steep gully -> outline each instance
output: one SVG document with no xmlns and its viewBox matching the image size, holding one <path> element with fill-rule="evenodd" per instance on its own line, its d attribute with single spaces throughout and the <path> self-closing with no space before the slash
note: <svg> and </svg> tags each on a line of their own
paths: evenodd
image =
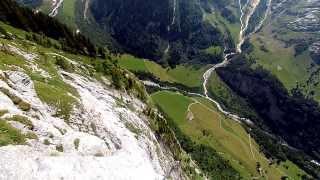
<svg viewBox="0 0 320 180">
<path fill-rule="evenodd" d="M 271 10 L 271 0 L 268 1 L 268 7 L 263 18 L 260 23 L 258 23 L 252 32 L 247 32 L 250 20 L 252 16 L 255 12 L 261 0 L 247 0 L 243 6 L 241 0 L 238 1 L 241 15 L 240 16 L 240 20 L 241 28 L 239 34 L 239 38 L 238 43 L 236 46 L 236 50 L 231 52 L 225 47 L 224 54 L 225 52 L 224 58 L 222 62 L 214 65 L 206 71 L 203 75 L 203 94 L 189 92 L 179 89 L 175 87 L 164 87 L 160 85 L 150 81 L 144 81 L 145 86 L 151 86 L 166 90 L 173 90 L 182 92 L 189 95 L 204 97 L 211 102 L 215 104 L 219 111 L 225 115 L 240 123 L 245 122 L 248 124 L 253 124 L 252 121 L 246 118 L 243 118 L 224 109 L 220 103 L 210 97 L 208 91 L 207 84 L 212 72 L 219 68 L 227 66 L 234 55 L 243 53 L 241 48 L 246 39 L 250 37 L 253 34 L 260 29 L 266 19 L 268 14 Z M 168 27 L 168 32 L 170 31 L 170 27 L 175 23 L 176 13 L 176 0 L 174 0 L 173 16 L 172 23 Z M 165 52 L 165 54 L 169 51 L 170 47 L 169 42 Z"/>
<path fill-rule="evenodd" d="M 177 2 L 177 0 L 173 0 L 173 15 L 171 23 L 167 26 L 167 31 L 169 34 L 171 30 L 171 26 L 173 26 L 175 24 L 176 18 Z M 164 55 L 167 55 L 168 51 L 169 53 L 170 47 L 170 42 L 168 42 L 166 49 L 164 51 Z"/>
<path fill-rule="evenodd" d="M 240 0 L 238 1 L 241 15 L 240 18 L 241 30 L 240 28 L 239 38 L 236 50 L 235 52 L 232 52 L 226 53 L 227 51 L 226 47 L 224 51 L 225 54 L 224 59 L 222 62 L 215 65 L 211 68 L 206 71 L 203 75 L 203 88 L 205 97 L 216 105 L 219 111 L 235 120 L 239 122 L 244 121 L 250 124 L 252 124 L 252 122 L 248 119 L 239 117 L 238 115 L 234 114 L 223 109 L 221 105 L 216 101 L 209 96 L 207 86 L 208 81 L 213 71 L 214 71 L 218 68 L 223 67 L 228 65 L 233 55 L 239 54 L 243 53 L 241 48 L 246 39 L 254 32 L 252 32 L 247 35 L 246 35 L 250 20 L 260 2 L 260 0 L 247 0 L 247 1 L 244 6 L 242 5 L 241 0 Z M 262 26 L 263 22 L 260 22 L 255 29 L 259 30 L 258 29 L 258 26 Z M 269 10 L 269 7 L 265 14 L 267 15 Z M 261 21 L 263 21 L 267 18 L 265 18 Z M 271 2 L 271 0 L 268 1 Z M 271 4 L 270 2 L 269 5 Z"/>
<path fill-rule="evenodd" d="M 84 2 L 85 4 L 83 15 L 83 19 L 85 20 L 88 20 L 88 12 L 89 8 L 90 0 L 81 0 L 83 1 L 81 2 L 86 1 Z"/>
<path fill-rule="evenodd" d="M 58 10 L 63 3 L 63 0 L 53 0 L 52 2 L 52 6 L 53 8 L 49 14 L 49 16 L 54 17 L 58 14 Z"/>
</svg>

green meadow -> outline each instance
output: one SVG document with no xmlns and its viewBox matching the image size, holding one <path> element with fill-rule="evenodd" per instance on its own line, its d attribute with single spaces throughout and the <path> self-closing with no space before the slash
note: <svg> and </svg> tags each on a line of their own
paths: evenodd
<svg viewBox="0 0 320 180">
<path fill-rule="evenodd" d="M 202 75 L 206 71 L 207 67 L 198 67 L 191 65 L 184 64 L 176 66 L 175 68 L 167 68 L 163 67 L 156 63 L 152 61 L 137 58 L 130 55 L 123 55 L 118 58 L 118 62 L 120 66 L 133 72 L 139 72 L 150 73 L 161 81 L 173 83 L 179 83 L 189 87 L 200 87 L 202 83 L 203 79 Z"/>
<path fill-rule="evenodd" d="M 250 41 L 253 46 L 253 50 L 250 54 L 251 58 L 252 56 L 257 63 L 253 66 L 259 65 L 268 70 L 279 79 L 288 90 L 290 90 L 298 84 L 302 85 L 306 85 L 305 89 L 302 89 L 303 91 L 314 90 L 315 94 L 314 98 L 320 103 L 320 85 L 313 87 L 312 86 L 305 84 L 313 72 L 314 72 L 320 67 L 317 65 L 315 65 L 309 54 L 308 50 L 306 50 L 299 55 L 295 56 L 295 51 L 293 46 L 286 46 L 284 42 L 280 40 L 274 38 L 274 34 L 272 32 L 272 27 L 267 25 L 262 31 L 251 37 Z M 285 35 L 282 40 L 288 40 Z M 320 80 L 320 77 L 314 77 L 316 78 Z M 292 33 L 289 30 L 288 33 Z M 293 32 L 293 37 L 295 37 Z"/>
<path fill-rule="evenodd" d="M 182 132 L 184 134 L 189 137 L 197 144 L 203 144 L 208 145 L 212 148 L 235 169 L 239 172 L 244 179 L 250 179 L 256 177 L 262 179 L 279 179 L 283 176 L 287 176 L 291 179 L 299 179 L 297 178 L 306 173 L 289 161 L 288 161 L 279 165 L 273 164 L 269 164 L 269 160 L 260 152 L 259 147 L 255 141 L 251 138 L 242 125 L 230 119 L 219 112 L 216 107 L 204 98 L 196 97 L 188 97 L 175 92 L 165 91 L 162 91 L 152 94 L 152 99 L 164 112 Z M 192 120 L 188 119 L 187 115 L 192 113 L 193 117 Z M 257 164 L 260 164 L 262 171 L 257 170 Z"/>
</svg>

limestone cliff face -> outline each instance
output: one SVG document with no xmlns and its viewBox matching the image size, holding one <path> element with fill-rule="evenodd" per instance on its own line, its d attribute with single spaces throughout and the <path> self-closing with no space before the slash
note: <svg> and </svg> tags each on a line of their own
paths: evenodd
<svg viewBox="0 0 320 180">
<path fill-rule="evenodd" d="M 49 93 L 39 91 L 28 73 L 32 72 L 48 82 L 55 78 L 53 74 L 43 69 L 38 63 L 41 59 L 38 54 L 29 52 L 13 44 L 3 44 L 1 50 L 11 54 L 27 65 L 26 69 L 1 64 L 9 69 L 0 70 L 0 100 L 1 120 L 7 124 L 25 139 L 23 143 L 10 143 L 0 147 L 1 156 L 0 161 L 0 179 L 36 179 L 162 179 L 167 176 L 176 179 L 185 179 L 184 175 L 168 150 L 158 141 L 150 127 L 150 121 L 143 111 L 148 107 L 139 100 L 123 92 L 110 88 L 108 79 L 103 79 L 103 82 L 78 73 L 68 73 L 56 67 L 58 75 L 65 83 L 76 91 L 76 95 L 68 93 L 63 95 L 67 98 L 71 97 L 75 100 L 67 120 L 57 115 L 62 109 L 58 109 L 45 102 L 39 97 L 39 93 Z M 74 69 L 85 68 L 82 64 L 60 55 L 74 65 Z M 47 56 L 58 56 L 59 54 L 52 53 Z M 2 136 L 7 132 L 1 130 Z M 53 85 L 52 89 L 58 88 Z"/>
</svg>

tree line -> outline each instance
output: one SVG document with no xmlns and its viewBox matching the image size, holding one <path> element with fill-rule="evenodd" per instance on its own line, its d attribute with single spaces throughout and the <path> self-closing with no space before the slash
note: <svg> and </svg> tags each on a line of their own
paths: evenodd
<svg viewBox="0 0 320 180">
<path fill-rule="evenodd" d="M 58 40 L 60 42 L 62 50 L 77 54 L 87 55 L 92 57 L 96 57 L 98 53 L 97 52 L 96 47 L 90 40 L 80 33 L 75 32 L 70 29 L 65 25 L 61 23 L 57 20 L 44 14 L 40 12 L 36 12 L 26 7 L 22 7 L 18 5 L 19 4 L 12 0 L 0 0 L 0 21 L 10 24 L 10 25 L 23 30 L 40 34 L 43 34 L 48 37 Z"/>
</svg>

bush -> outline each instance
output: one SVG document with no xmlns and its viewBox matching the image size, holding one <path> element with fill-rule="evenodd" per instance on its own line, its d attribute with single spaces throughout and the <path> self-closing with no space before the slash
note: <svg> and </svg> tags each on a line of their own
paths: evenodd
<svg viewBox="0 0 320 180">
<path fill-rule="evenodd" d="M 7 33 L 5 29 L 0 26 L 0 35 L 2 34 L 3 35 L 5 39 L 12 39 L 12 37 Z M 0 37 L 1 37 L 2 36 L 0 36 Z"/>
<path fill-rule="evenodd" d="M 147 95 L 145 90 L 143 84 L 140 83 L 137 78 L 135 78 L 133 74 L 132 74 L 128 71 L 121 69 L 118 65 L 118 63 L 116 59 L 109 59 L 110 57 L 108 56 L 109 58 L 104 60 L 95 60 L 91 61 L 91 64 L 98 73 L 102 73 L 104 75 L 111 77 L 112 83 L 115 88 L 125 90 L 133 95 L 143 101 L 147 101 Z"/>
<path fill-rule="evenodd" d="M 78 138 L 77 137 L 74 141 L 74 145 L 76 150 L 78 150 L 79 145 L 80 143 L 80 139 Z"/>
<path fill-rule="evenodd" d="M 35 34 L 33 33 L 32 35 L 26 34 L 25 38 L 30 41 L 32 41 L 42 46 L 47 48 L 51 48 L 52 46 L 56 48 L 57 49 L 59 49 L 59 46 L 51 41 L 49 38 L 42 34 L 41 35 Z"/>
<path fill-rule="evenodd" d="M 91 128 L 95 135 L 99 134 L 97 132 L 97 128 L 95 123 L 91 122 L 90 125 Z"/>
<path fill-rule="evenodd" d="M 94 156 L 99 157 L 103 157 L 105 155 L 101 152 L 96 152 L 98 153 L 94 154 Z"/>
<path fill-rule="evenodd" d="M 62 69 L 68 72 L 73 72 L 73 68 L 70 62 L 69 62 L 63 58 L 58 56 L 57 55 L 55 64 L 61 68 Z"/>
<path fill-rule="evenodd" d="M 45 139 L 43 143 L 43 144 L 48 145 L 50 145 L 51 144 L 49 140 L 47 139 Z"/>
<path fill-rule="evenodd" d="M 24 111 L 29 111 L 31 109 L 31 105 L 29 103 L 22 101 L 18 104 L 18 106 L 19 108 Z"/>
<path fill-rule="evenodd" d="M 60 152 L 63 152 L 64 150 L 63 146 L 64 145 L 60 144 L 56 146 L 56 150 Z"/>
</svg>

